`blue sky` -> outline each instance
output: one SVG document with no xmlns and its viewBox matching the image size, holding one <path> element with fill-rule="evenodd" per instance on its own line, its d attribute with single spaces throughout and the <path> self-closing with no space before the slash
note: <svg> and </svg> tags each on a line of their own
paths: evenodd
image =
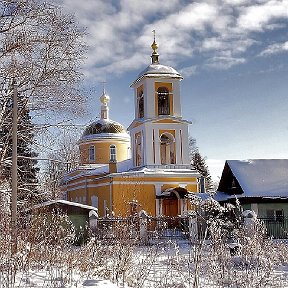
<svg viewBox="0 0 288 288">
<path fill-rule="evenodd" d="M 87 42 L 89 47 L 87 59 L 83 66 L 85 77 L 85 85 L 94 91 L 91 97 L 89 115 L 84 119 L 87 123 L 99 115 L 99 98 L 102 88 L 101 80 L 107 82 L 106 88 L 111 98 L 110 118 L 128 126 L 134 118 L 133 90 L 129 87 L 143 69 L 150 64 L 151 46 L 153 39 L 152 30 L 156 30 L 156 39 L 159 45 L 160 63 L 172 66 L 184 76 L 181 89 L 183 118 L 193 122 L 190 128 L 190 135 L 196 138 L 201 154 L 207 157 L 207 163 L 214 179 L 221 175 L 225 159 L 282 158 L 288 158 L 287 144 L 288 140 L 288 1 L 264 0 L 253 1 L 243 0 L 215 0 L 198 2 L 182 0 L 117 0 L 58 0 L 59 3 L 75 14 L 80 24 L 88 29 Z"/>
</svg>

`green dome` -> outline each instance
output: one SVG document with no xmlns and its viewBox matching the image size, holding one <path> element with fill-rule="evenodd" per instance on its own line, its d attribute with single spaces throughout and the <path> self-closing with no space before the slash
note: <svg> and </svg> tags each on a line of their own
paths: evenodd
<svg viewBox="0 0 288 288">
<path fill-rule="evenodd" d="M 125 130 L 124 126 L 119 123 L 118 122 L 107 119 L 101 119 L 95 122 L 94 122 L 87 127 L 86 128 L 83 134 L 83 136 L 93 135 L 97 134 L 116 133 L 127 133 L 126 128 Z"/>
</svg>

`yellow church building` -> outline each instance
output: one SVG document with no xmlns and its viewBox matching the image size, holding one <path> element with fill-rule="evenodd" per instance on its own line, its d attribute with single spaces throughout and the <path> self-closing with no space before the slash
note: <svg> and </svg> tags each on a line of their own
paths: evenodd
<svg viewBox="0 0 288 288">
<path fill-rule="evenodd" d="M 79 141 L 80 157 L 80 166 L 68 173 L 64 178 L 62 187 L 66 194 L 67 200 L 93 206 L 98 208 L 99 216 L 113 215 L 118 216 L 125 216 L 133 214 L 144 209 L 150 216 L 158 216 L 162 215 L 173 216 L 186 214 L 190 207 L 189 202 L 186 196 L 190 193 L 199 192 L 199 184 L 200 175 L 190 164 L 188 146 L 188 129 L 189 121 L 182 119 L 180 92 L 180 82 L 183 78 L 174 68 L 160 64 L 157 44 L 154 39 L 152 46 L 152 62 L 146 69 L 141 72 L 137 78 L 130 86 L 134 89 L 135 109 L 135 117 L 127 130 L 119 123 L 109 119 L 109 104 L 110 98 L 104 90 L 100 98 L 101 106 L 101 118 L 87 127 Z"/>
</svg>

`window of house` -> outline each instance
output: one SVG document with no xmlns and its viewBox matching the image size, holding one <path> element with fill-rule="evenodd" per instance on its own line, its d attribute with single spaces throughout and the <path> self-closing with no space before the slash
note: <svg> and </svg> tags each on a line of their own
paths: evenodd
<svg viewBox="0 0 288 288">
<path fill-rule="evenodd" d="M 141 90 L 137 96 L 138 108 L 138 118 L 143 118 L 144 116 L 144 94 L 142 90 Z"/>
<path fill-rule="evenodd" d="M 274 210 L 270 209 L 266 211 L 267 218 L 269 218 L 270 220 L 279 221 L 277 222 L 282 222 L 284 219 L 284 211 L 282 210 Z"/>
<path fill-rule="evenodd" d="M 275 210 L 275 220 L 277 221 L 281 221 L 282 222 L 284 218 L 284 215 L 283 210 Z"/>
<path fill-rule="evenodd" d="M 90 146 L 89 149 L 89 161 L 95 161 L 95 147 L 94 146 Z"/>
<path fill-rule="evenodd" d="M 115 145 L 111 145 L 110 148 L 110 160 L 111 162 L 115 162 L 116 160 L 116 146 Z"/>
<path fill-rule="evenodd" d="M 158 115 L 170 115 L 170 111 L 169 94 L 169 90 L 165 87 L 159 87 L 157 91 L 158 103 Z"/>
</svg>

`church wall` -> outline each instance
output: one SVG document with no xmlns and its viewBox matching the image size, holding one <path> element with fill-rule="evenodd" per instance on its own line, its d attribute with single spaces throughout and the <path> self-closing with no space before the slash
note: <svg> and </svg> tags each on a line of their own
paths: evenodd
<svg viewBox="0 0 288 288">
<path fill-rule="evenodd" d="M 87 202 L 87 199 L 85 190 L 83 189 L 76 189 L 78 190 L 69 191 L 69 192 L 67 196 L 67 200 L 70 201 L 79 203 L 84 204 L 88 203 Z"/>
<path fill-rule="evenodd" d="M 142 175 L 136 176 L 138 175 L 132 176 L 123 176 L 123 179 L 121 175 L 113 179 L 113 182 L 130 183 L 142 184 L 147 182 L 152 183 L 161 182 L 165 184 L 166 183 L 189 183 L 193 185 L 197 185 L 197 178 L 192 176 L 184 176 L 183 174 L 178 177 L 176 176 L 178 175 L 164 174 L 158 176 L 156 173 L 157 176 L 152 176 L 145 175 L 144 179 Z"/>
<path fill-rule="evenodd" d="M 154 83 L 151 81 L 147 81 L 147 79 L 145 79 L 144 90 L 145 95 L 146 105 L 145 107 L 147 112 L 146 116 L 147 118 L 151 118 L 155 117 L 155 102 L 154 97 L 150 97 L 150 95 L 154 95 Z"/>
<path fill-rule="evenodd" d="M 108 181 L 105 185 L 96 187 L 88 187 L 88 192 L 89 204 L 87 205 L 91 205 L 93 204 L 91 200 L 93 196 L 96 196 L 98 199 L 98 214 L 101 218 L 102 217 L 106 216 L 106 212 L 109 213 L 110 209 L 110 185 Z M 105 208 L 107 207 L 107 211 L 104 210 L 106 210 Z"/>
<path fill-rule="evenodd" d="M 198 189 L 198 184 L 188 184 L 186 187 L 187 190 L 191 192 L 200 192 Z"/>
<path fill-rule="evenodd" d="M 180 81 L 174 79 L 170 81 L 172 81 L 173 89 L 173 96 L 174 94 L 173 101 L 173 115 L 176 117 L 181 117 L 181 108 L 180 85 Z"/>
<path fill-rule="evenodd" d="M 137 200 L 139 205 L 137 208 L 137 212 L 143 209 L 150 215 L 155 216 L 156 211 L 155 210 L 155 189 L 153 184 L 148 184 L 146 185 L 142 183 L 131 183 L 123 184 L 125 183 L 117 184 L 113 184 L 113 211 L 115 212 L 115 216 L 126 216 L 130 215 L 131 206 L 130 204 L 133 200 Z"/>
<path fill-rule="evenodd" d="M 165 184 L 161 185 L 161 190 L 162 192 L 170 188 L 175 188 L 180 187 L 184 188 L 189 191 L 192 192 L 198 192 L 197 188 L 197 184 L 193 184 L 183 183 L 185 181 L 182 181 L 182 182 L 170 184 Z"/>
<path fill-rule="evenodd" d="M 130 142 L 121 141 L 117 140 L 112 140 L 110 141 L 96 141 L 88 143 L 84 143 L 80 145 L 80 160 L 82 164 L 95 163 L 101 164 L 105 164 L 109 163 L 110 159 L 110 145 L 115 145 L 116 147 L 116 157 L 118 162 L 120 161 L 127 160 L 128 158 L 128 149 L 130 146 Z M 95 150 L 95 161 L 89 161 L 88 157 L 88 153 L 89 147 L 94 144 Z"/>
</svg>

